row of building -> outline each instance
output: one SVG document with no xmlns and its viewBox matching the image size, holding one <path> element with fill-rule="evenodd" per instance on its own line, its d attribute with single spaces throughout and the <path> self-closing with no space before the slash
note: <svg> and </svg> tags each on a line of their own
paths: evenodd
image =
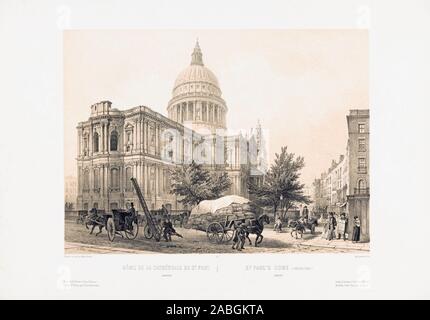
<svg viewBox="0 0 430 320">
<path fill-rule="evenodd" d="M 370 196 L 369 179 L 369 109 L 356 109 L 350 111 L 346 118 L 348 131 L 348 139 L 346 149 L 344 154 L 340 155 L 338 160 L 332 160 L 331 166 L 316 179 L 313 181 L 313 210 L 316 214 L 325 215 L 331 211 L 337 214 L 346 213 L 349 220 L 348 235 L 352 235 L 353 217 L 358 216 L 361 222 L 361 238 L 365 241 L 369 241 L 369 200 Z"/>
</svg>

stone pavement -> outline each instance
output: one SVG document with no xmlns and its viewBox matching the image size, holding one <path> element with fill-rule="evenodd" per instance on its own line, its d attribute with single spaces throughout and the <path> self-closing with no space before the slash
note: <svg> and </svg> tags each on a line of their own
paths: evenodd
<svg viewBox="0 0 430 320">
<path fill-rule="evenodd" d="M 277 233 L 270 229 L 265 229 L 263 233 L 265 237 L 273 239 L 277 239 L 281 241 L 303 247 L 325 248 L 334 249 L 344 250 L 349 251 L 370 251 L 370 243 L 353 243 L 349 240 L 332 240 L 330 241 L 322 238 L 322 233 L 321 228 L 317 228 L 315 235 L 310 234 L 309 229 L 303 236 L 303 238 L 296 239 L 292 237 L 290 233 L 291 229 L 287 228 L 281 233 Z"/>
<path fill-rule="evenodd" d="M 304 247 L 307 246 L 316 247 L 320 247 L 336 249 L 353 250 L 366 251 L 370 251 L 370 243 L 353 243 L 349 240 L 343 241 L 345 240 L 331 240 L 331 241 L 321 238 L 321 235 L 314 238 L 307 240 L 301 240 L 303 239 L 294 240 L 300 242 L 297 244 Z"/>
<path fill-rule="evenodd" d="M 101 254 L 134 254 L 153 253 L 149 251 L 138 250 L 123 248 L 111 247 L 95 245 L 79 243 L 71 242 L 65 242 L 65 254 L 96 254 L 94 253 Z"/>
</svg>

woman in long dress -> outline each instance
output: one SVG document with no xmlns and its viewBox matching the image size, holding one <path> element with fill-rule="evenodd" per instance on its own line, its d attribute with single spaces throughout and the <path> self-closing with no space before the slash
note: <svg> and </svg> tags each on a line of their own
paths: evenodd
<svg viewBox="0 0 430 320">
<path fill-rule="evenodd" d="M 359 242 L 360 240 L 360 227 L 361 229 L 360 221 L 357 215 L 356 217 L 355 215 L 354 220 L 354 224 L 352 238 L 352 242 L 355 243 Z"/>
</svg>

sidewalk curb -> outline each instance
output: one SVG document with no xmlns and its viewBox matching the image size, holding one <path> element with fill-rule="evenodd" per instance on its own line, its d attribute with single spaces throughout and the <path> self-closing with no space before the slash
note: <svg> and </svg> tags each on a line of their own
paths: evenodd
<svg viewBox="0 0 430 320">
<path fill-rule="evenodd" d="M 306 247 L 313 247 L 326 248 L 335 249 L 352 250 L 362 251 L 366 252 L 370 252 L 370 249 L 368 248 L 352 247 L 348 247 L 332 245 L 311 244 L 303 243 L 299 243 L 296 245 Z"/>
<path fill-rule="evenodd" d="M 112 247 L 102 246 L 89 244 L 74 242 L 65 242 L 65 247 L 64 249 L 66 253 L 68 251 L 66 250 L 80 249 L 84 249 L 103 250 L 108 252 L 102 253 L 97 253 L 100 254 L 118 253 L 131 254 L 139 254 L 152 253 L 147 251 L 132 249 L 124 248 Z"/>
</svg>

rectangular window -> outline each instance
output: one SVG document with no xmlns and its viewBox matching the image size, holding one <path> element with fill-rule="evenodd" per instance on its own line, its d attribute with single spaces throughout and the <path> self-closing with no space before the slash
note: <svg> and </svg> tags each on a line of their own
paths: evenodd
<svg viewBox="0 0 430 320">
<path fill-rule="evenodd" d="M 358 142 L 359 151 L 366 151 L 366 140 L 364 139 L 359 139 Z"/>
<path fill-rule="evenodd" d="M 365 131 L 365 124 L 360 124 L 359 123 L 358 128 L 359 133 L 364 133 Z"/>
<path fill-rule="evenodd" d="M 361 173 L 366 173 L 367 169 L 366 164 L 366 159 L 364 158 L 359 158 L 358 161 L 358 172 Z"/>
</svg>

